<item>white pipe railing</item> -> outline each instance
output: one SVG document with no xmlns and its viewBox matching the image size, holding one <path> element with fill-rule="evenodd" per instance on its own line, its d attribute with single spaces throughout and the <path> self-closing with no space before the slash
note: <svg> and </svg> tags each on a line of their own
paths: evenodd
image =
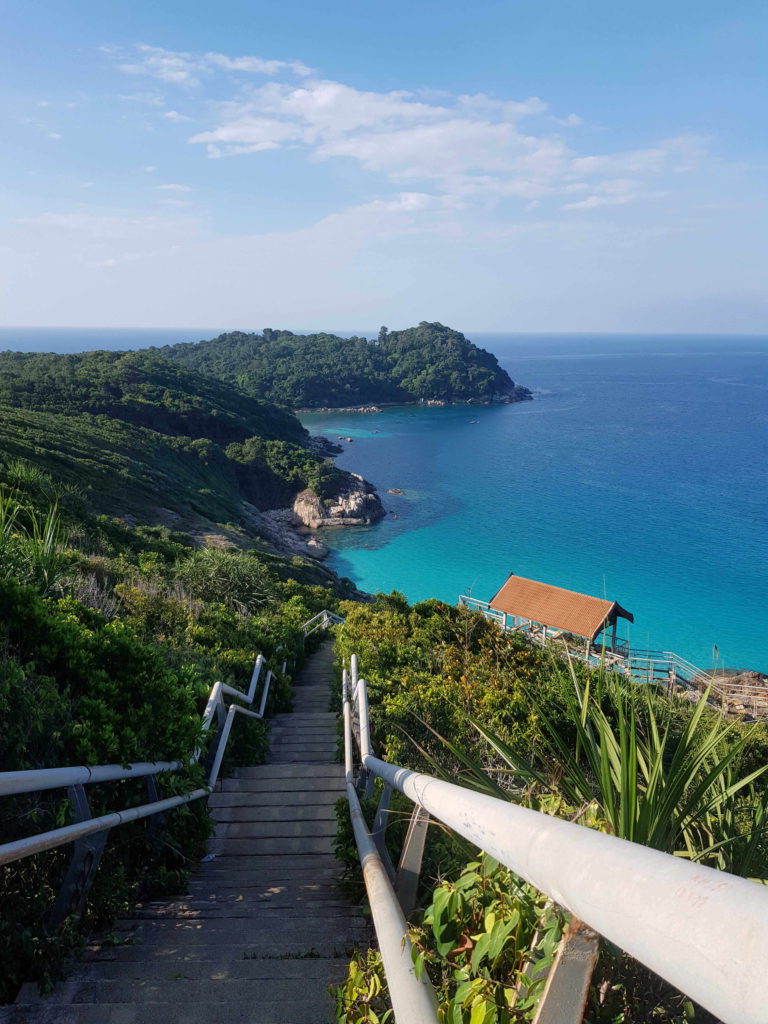
<svg viewBox="0 0 768 1024">
<path fill-rule="evenodd" d="M 361 768 L 394 788 L 554 900 L 580 920 L 631 955 L 728 1024 L 766 1024 L 765 951 L 768 947 L 768 887 L 532 810 L 383 761 L 371 754 L 369 745 L 367 688 L 363 678 L 358 686 Z M 351 710 L 345 709 L 345 724 L 351 721 Z"/>
<path fill-rule="evenodd" d="M 426 972 L 418 980 L 414 967 L 411 942 L 407 935 L 408 927 L 385 867 L 365 823 L 354 783 L 353 770 L 352 709 L 350 699 L 347 672 L 345 668 L 342 683 L 346 790 L 352 824 L 370 907 L 395 1019 L 400 1024 L 437 1024 L 437 999 Z M 350 672 L 352 687 L 365 702 L 366 716 L 360 716 L 361 746 L 369 752 L 369 738 L 367 718 L 367 693 L 364 680 L 357 678 L 357 658 L 352 655 Z"/>
<path fill-rule="evenodd" d="M 86 784 L 145 777 L 153 774 L 179 770 L 183 764 L 180 760 L 171 762 L 137 763 L 127 765 L 83 766 L 64 768 L 13 771 L 0 773 L 0 797 Z"/>
<path fill-rule="evenodd" d="M 306 622 L 302 628 L 303 630 L 305 639 L 314 632 L 319 629 L 327 629 L 330 625 L 340 624 L 345 621 L 342 617 L 325 609 L 314 616 Z"/>
<path fill-rule="evenodd" d="M 260 653 L 256 660 L 247 693 L 219 681 L 212 686 L 203 716 L 202 731 L 207 733 L 220 708 L 227 712 L 218 741 L 207 783 L 191 792 L 111 813 L 0 845 L 0 866 L 51 849 L 124 823 L 148 817 L 208 796 L 216 783 L 236 712 L 262 720 L 273 672 L 268 670 L 262 691 L 259 712 L 254 712 L 233 703 L 227 706 L 224 701 L 225 695 L 250 703 L 254 700 L 258 679 L 265 661 Z M 186 763 L 182 761 L 138 763 L 126 766 L 116 765 L 81 766 L 6 772 L 0 773 L 0 797 L 96 783 L 140 778 L 162 773 L 179 771 Z M 194 765 L 199 759 L 203 750 L 198 746 L 187 763 Z"/>
</svg>

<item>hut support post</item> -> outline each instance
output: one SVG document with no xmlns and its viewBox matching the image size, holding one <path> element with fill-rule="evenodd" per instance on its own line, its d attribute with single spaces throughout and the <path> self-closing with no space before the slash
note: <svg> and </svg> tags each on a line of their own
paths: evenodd
<svg viewBox="0 0 768 1024">
<path fill-rule="evenodd" d="M 611 645 L 611 651 L 615 653 L 616 648 L 617 628 L 617 619 L 614 619 L 613 623 Z"/>
</svg>

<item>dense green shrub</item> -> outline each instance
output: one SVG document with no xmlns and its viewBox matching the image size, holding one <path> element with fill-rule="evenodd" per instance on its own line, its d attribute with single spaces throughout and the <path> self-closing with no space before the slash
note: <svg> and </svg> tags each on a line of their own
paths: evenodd
<svg viewBox="0 0 768 1024">
<path fill-rule="evenodd" d="M 344 604 L 347 620 L 338 644 L 343 658 L 357 653 L 360 673 L 368 682 L 373 742 L 378 753 L 405 766 L 445 776 L 548 813 L 752 877 L 766 878 L 768 801 L 764 778 L 766 728 L 727 724 L 715 710 L 567 662 L 553 648 L 538 650 L 470 611 L 429 600 L 410 607 L 401 594 L 379 595 L 372 606 Z M 536 961 L 538 941 L 531 947 L 535 918 L 528 911 L 536 904 L 549 914 L 547 957 L 554 951 L 562 921 L 540 897 L 501 868 L 482 873 L 482 899 L 476 899 L 477 868 L 451 848 L 430 903 L 414 914 L 412 936 L 421 965 L 431 973 L 441 1004 L 439 1019 L 456 1024 L 532 1019 L 541 986 L 527 984 L 521 974 L 523 963 Z M 712 1021 L 710 1016 L 629 957 L 605 945 L 592 983 L 587 1019 L 596 1024 L 656 1020 L 661 1022 Z M 383 991 L 379 962 L 356 956 L 347 983 L 337 991 L 340 1022 L 366 1020 L 366 993 L 375 991 L 378 1008 Z M 350 845 L 349 826 L 340 814 L 339 846 L 342 852 Z M 423 877 L 429 878 L 434 832 L 430 828 Z M 484 903 L 491 889 L 504 914 Z"/>
<path fill-rule="evenodd" d="M 0 532 L 0 762 L 5 770 L 155 760 L 188 760 L 199 739 L 202 712 L 213 682 L 218 679 L 247 691 L 257 654 L 263 654 L 274 673 L 266 712 L 287 711 L 291 705 L 291 674 L 304 658 L 302 623 L 335 600 L 325 587 L 304 585 L 292 577 L 292 564 L 237 550 L 195 551 L 186 535 L 160 527 L 132 527 L 116 519 L 84 517 L 64 508 L 69 548 L 57 539 L 51 550 L 62 558 L 65 571 L 55 579 L 25 569 L 23 542 L 34 521 L 46 523 L 55 481 L 45 473 L 25 470 L 19 463 L 5 505 L 7 530 Z M 159 836 L 142 820 L 111 833 L 80 923 L 68 920 L 57 936 L 48 932 L 47 918 L 69 862 L 70 849 L 65 847 L 0 868 L 0 942 L 5 954 L 0 1001 L 11 999 L 20 981 L 35 979 L 45 988 L 53 982 L 90 927 L 104 927 L 143 893 L 163 894 L 183 888 L 191 862 L 202 855 L 211 824 L 203 800 L 170 812 Z M 72 811 L 64 793 L 55 791 L 3 800 L 0 843 L 69 823 Z M 223 768 L 262 761 L 268 746 L 268 724 L 240 717 L 231 735 Z M 96 815 L 147 801 L 146 785 L 138 780 L 87 787 L 92 814 Z M 193 766 L 185 772 L 157 778 L 161 797 L 200 785 L 204 769 Z M 267 673 L 263 670 L 256 695 L 259 699 Z"/>
</svg>

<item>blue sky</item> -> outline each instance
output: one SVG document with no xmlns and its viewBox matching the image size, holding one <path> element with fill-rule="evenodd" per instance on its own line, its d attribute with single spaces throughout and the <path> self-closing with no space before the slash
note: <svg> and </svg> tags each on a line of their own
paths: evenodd
<svg viewBox="0 0 768 1024">
<path fill-rule="evenodd" d="M 235 2 L 6 2 L 0 2 L 3 142 L 0 208 L 0 323 L 13 325 L 359 328 L 439 320 L 467 330 L 768 332 L 766 177 L 766 7 L 760 2 L 573 2 L 569 0 L 445 2 Z"/>
</svg>

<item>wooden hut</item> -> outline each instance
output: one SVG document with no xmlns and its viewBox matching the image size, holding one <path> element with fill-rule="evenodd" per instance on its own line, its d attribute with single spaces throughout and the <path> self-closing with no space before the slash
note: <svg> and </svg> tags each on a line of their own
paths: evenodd
<svg viewBox="0 0 768 1024">
<path fill-rule="evenodd" d="M 596 639 L 604 630 L 611 629 L 610 650 L 616 651 L 616 624 L 619 617 L 634 622 L 633 616 L 616 602 L 598 598 L 511 574 L 504 585 L 490 601 L 488 606 L 504 615 L 504 627 L 508 627 L 508 617 L 512 617 L 511 627 L 537 633 L 537 638 L 545 641 L 552 632 L 565 633 L 585 639 L 587 656 Z"/>
</svg>

